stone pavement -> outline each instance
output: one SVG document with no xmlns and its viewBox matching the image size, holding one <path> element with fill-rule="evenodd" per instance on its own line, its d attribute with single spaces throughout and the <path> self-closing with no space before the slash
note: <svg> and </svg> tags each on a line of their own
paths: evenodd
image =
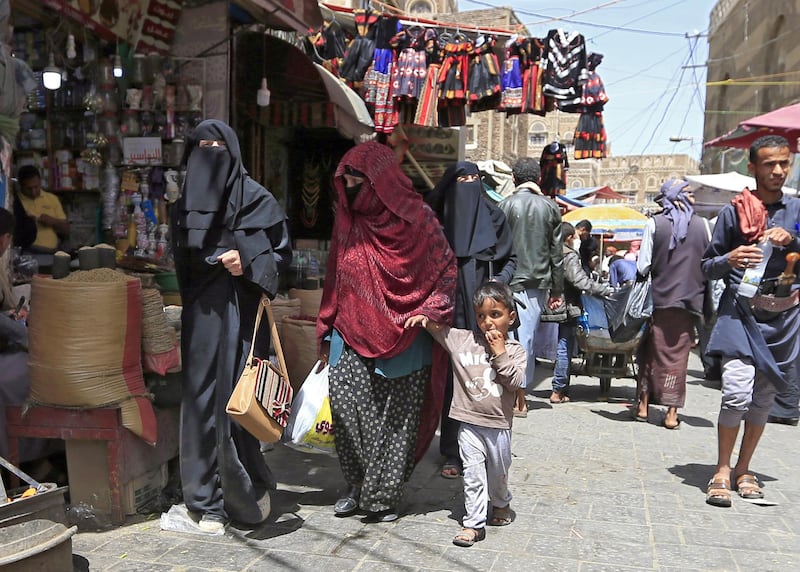
<svg viewBox="0 0 800 572">
<path fill-rule="evenodd" d="M 597 378 L 573 377 L 572 403 L 551 406 L 548 400 L 551 369 L 539 365 L 536 386 L 530 389 L 530 416 L 515 421 L 510 482 L 516 519 L 508 528 L 487 528 L 487 539 L 467 549 L 451 545 L 463 512 L 461 481 L 439 478 L 436 441 L 408 484 L 400 521 L 386 524 L 364 524 L 358 516 L 342 519 L 333 516 L 331 507 L 345 487 L 335 458 L 297 452 L 279 444 L 265 456 L 279 480 L 270 520 L 253 532 L 229 528 L 225 536 L 211 537 L 160 531 L 158 517 L 135 517 L 122 527 L 102 532 L 81 532 L 73 538 L 73 551 L 89 560 L 91 570 L 133 571 L 266 570 L 314 571 L 447 570 L 461 572 L 531 570 L 588 571 L 678 570 L 777 571 L 800 570 L 800 481 L 791 476 L 800 474 L 798 428 L 769 424 L 752 466 L 765 484 L 766 497 L 778 506 L 755 506 L 735 497 L 731 509 L 706 506 L 703 491 L 715 464 L 715 424 L 720 392 L 702 379 L 699 359 L 692 355 L 687 402 L 680 431 L 661 428 L 662 408 L 651 407 L 649 423 L 632 422 L 627 407 L 635 395 L 633 380 L 614 380 L 608 401 L 599 401 Z"/>
</svg>

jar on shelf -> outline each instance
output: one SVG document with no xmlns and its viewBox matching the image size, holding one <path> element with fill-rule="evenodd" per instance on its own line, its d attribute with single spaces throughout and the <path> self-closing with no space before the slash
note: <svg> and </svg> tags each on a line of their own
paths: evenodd
<svg viewBox="0 0 800 572">
<path fill-rule="evenodd" d="M 105 58 L 98 61 L 97 72 L 97 80 L 99 85 L 108 84 L 115 84 L 115 78 L 113 72 L 113 65 L 110 59 Z"/>
<path fill-rule="evenodd" d="M 118 109 L 117 97 L 117 93 L 114 89 L 104 88 L 100 92 L 103 102 L 103 111 L 106 113 L 116 113 Z"/>
<path fill-rule="evenodd" d="M 141 125 L 139 117 L 139 112 L 131 109 L 126 111 L 122 128 L 126 136 L 131 137 L 137 137 L 141 135 Z"/>
<path fill-rule="evenodd" d="M 130 74 L 130 84 L 136 86 L 141 86 L 146 83 L 145 77 L 146 73 L 147 62 L 144 54 L 137 54 L 133 55 L 133 59 Z"/>
<path fill-rule="evenodd" d="M 117 118 L 114 113 L 107 112 L 97 119 L 98 132 L 108 138 L 116 137 L 119 130 L 119 126 Z"/>
</svg>

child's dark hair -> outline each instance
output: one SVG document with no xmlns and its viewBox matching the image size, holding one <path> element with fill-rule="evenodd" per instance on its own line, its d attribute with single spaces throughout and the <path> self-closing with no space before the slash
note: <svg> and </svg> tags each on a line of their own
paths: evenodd
<svg viewBox="0 0 800 572">
<path fill-rule="evenodd" d="M 487 299 L 491 299 L 504 305 L 510 311 L 515 311 L 516 308 L 512 291 L 507 284 L 500 282 L 487 282 L 476 289 L 473 295 L 472 303 L 476 307 L 482 306 Z"/>
</svg>

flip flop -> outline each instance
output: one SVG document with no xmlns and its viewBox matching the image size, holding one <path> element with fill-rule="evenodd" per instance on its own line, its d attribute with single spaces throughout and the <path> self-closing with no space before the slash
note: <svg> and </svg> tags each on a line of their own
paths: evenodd
<svg viewBox="0 0 800 572">
<path fill-rule="evenodd" d="M 670 430 L 676 430 L 680 429 L 681 424 L 681 420 L 679 419 L 678 419 L 676 424 L 671 426 L 666 423 L 666 417 L 662 422 L 662 426 L 667 429 Z"/>
</svg>

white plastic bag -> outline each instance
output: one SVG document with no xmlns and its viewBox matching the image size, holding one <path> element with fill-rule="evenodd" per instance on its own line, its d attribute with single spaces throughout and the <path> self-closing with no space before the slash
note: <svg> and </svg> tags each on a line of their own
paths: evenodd
<svg viewBox="0 0 800 572">
<path fill-rule="evenodd" d="M 283 435 L 285 444 L 300 450 L 335 455 L 334 430 L 329 397 L 328 375 L 329 369 L 328 364 L 317 374 L 320 364 L 318 360 L 312 368 L 301 387 L 292 404 L 291 414 Z"/>
</svg>

